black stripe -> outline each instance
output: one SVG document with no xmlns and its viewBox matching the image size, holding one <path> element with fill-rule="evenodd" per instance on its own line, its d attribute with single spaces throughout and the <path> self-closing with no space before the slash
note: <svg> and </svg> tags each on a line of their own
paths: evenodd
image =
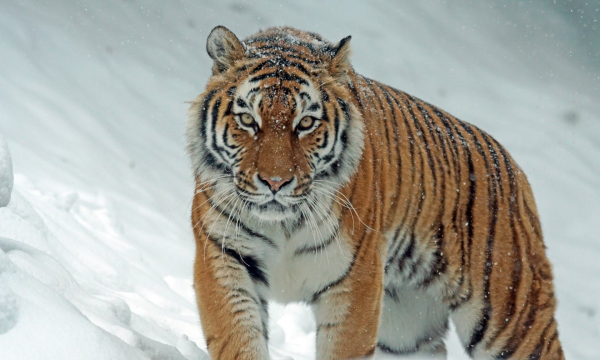
<svg viewBox="0 0 600 360">
<path fill-rule="evenodd" d="M 398 292 L 396 288 L 394 287 L 387 287 L 385 288 L 384 289 L 385 295 L 389 297 L 396 303 L 398 303 L 399 299 L 398 296 Z"/>
<path fill-rule="evenodd" d="M 350 119 L 349 106 L 348 102 L 345 100 L 341 98 L 337 98 L 337 101 L 339 106 L 341 110 L 344 115 L 344 118 L 348 120 Z"/>
<path fill-rule="evenodd" d="M 349 84 L 349 88 L 350 88 L 352 93 L 358 104 L 360 109 L 362 114 L 363 108 L 362 100 L 354 84 L 354 82 L 352 82 Z"/>
<path fill-rule="evenodd" d="M 498 197 L 496 179 L 494 176 L 488 177 L 488 214 L 490 214 L 488 229 L 487 245 L 486 252 L 486 262 L 484 265 L 484 295 L 491 312 L 490 296 L 491 298 L 490 290 L 491 276 L 493 260 L 493 252 L 495 237 L 495 233 L 498 214 Z M 486 174 L 490 176 L 489 161 L 481 144 L 478 140 L 475 133 L 469 125 L 460 121 L 459 123 L 472 137 L 478 151 L 482 157 L 486 170 Z"/>
<path fill-rule="evenodd" d="M 482 312 L 482 315 L 479 321 L 475 327 L 471 336 L 470 342 L 466 349 L 470 357 L 472 357 L 475 348 L 482 340 L 487 329 L 488 324 L 491 314 L 491 308 L 488 303 Z"/>
<path fill-rule="evenodd" d="M 231 165 L 227 164 L 226 157 L 223 153 L 227 154 L 227 157 L 229 157 L 229 154 L 227 150 L 217 144 L 217 137 L 216 124 L 218 120 L 219 116 L 219 112 L 222 98 L 217 98 L 213 106 L 211 113 L 212 121 L 211 120 L 212 128 L 212 150 L 221 157 L 224 162 L 225 163 L 219 164 L 219 168 L 225 168 L 229 169 Z M 230 101 L 229 106 L 233 105 Z"/>
<path fill-rule="evenodd" d="M 251 82 L 258 82 L 268 78 L 277 78 L 283 81 L 293 81 L 303 85 L 309 85 L 308 81 L 303 78 L 293 74 L 283 71 L 278 70 L 270 73 L 259 75 L 249 80 Z"/>
<path fill-rule="evenodd" d="M 238 176 L 236 179 L 241 183 L 249 187 L 255 191 L 257 190 L 257 187 L 251 182 L 250 182 L 243 178 Z M 257 195 L 256 194 L 248 192 L 245 190 L 241 188 L 238 190 L 243 193 L 247 193 L 245 194 L 251 196 Z"/>
<path fill-rule="evenodd" d="M 459 129 L 453 124 L 467 157 L 468 170 L 469 190 L 467 206 L 465 213 L 467 223 L 468 239 L 467 251 L 473 254 L 472 250 L 473 248 L 474 223 L 473 210 L 476 193 L 476 182 L 473 180 L 474 168 L 472 157 L 468 144 Z M 483 338 L 484 334 L 487 329 L 488 323 L 490 316 L 491 308 L 488 302 L 484 308 L 479 322 L 475 327 L 470 340 L 469 345 L 467 345 L 467 352 L 471 355 L 475 347 Z M 469 257 L 469 272 L 471 268 L 471 257 Z"/>
<path fill-rule="evenodd" d="M 299 93 L 299 96 L 301 100 L 304 100 L 306 97 L 306 101 L 309 102 L 311 101 L 311 99 L 310 95 L 306 92 L 303 91 Z"/>
<path fill-rule="evenodd" d="M 339 233 L 339 224 L 338 224 L 331 235 L 324 241 L 319 244 L 310 246 L 306 245 L 302 247 L 295 250 L 294 253 L 294 257 L 309 254 L 315 254 L 323 250 L 327 247 L 334 242 Z"/>
<path fill-rule="evenodd" d="M 261 261 L 254 257 L 249 255 L 243 255 L 236 251 L 227 247 L 221 246 L 222 251 L 229 255 L 236 260 L 245 267 L 250 277 L 255 281 L 262 283 L 268 287 L 269 283 L 267 276 L 263 270 L 264 266 Z M 214 240 L 218 245 L 218 241 Z"/>
<path fill-rule="evenodd" d="M 508 350 L 503 350 L 495 357 L 498 359 L 507 359 L 511 357 L 514 353 L 517 350 L 515 349 L 506 349 Z"/>
<path fill-rule="evenodd" d="M 219 110 L 221 103 L 221 98 L 217 98 L 213 106 L 211 113 L 212 134 L 213 142 L 212 140 L 212 145 L 216 148 L 218 149 L 216 138 L 216 124 L 219 116 Z"/>
<path fill-rule="evenodd" d="M 442 255 L 443 251 L 440 245 L 439 245 L 444 237 L 444 232 L 443 227 L 439 225 L 438 231 L 434 237 L 436 245 L 438 243 L 438 248 L 433 254 L 433 260 L 429 261 L 428 267 L 422 280 L 417 285 L 418 288 L 424 289 L 428 287 L 432 282 L 444 273 L 447 269 L 448 263 L 447 258 Z"/>
<path fill-rule="evenodd" d="M 318 111 L 316 110 L 320 109 L 320 104 L 316 103 L 314 103 L 310 105 L 306 110 L 307 111 Z"/>
<path fill-rule="evenodd" d="M 206 131 L 206 127 L 208 115 L 209 103 L 211 102 L 218 90 L 213 90 L 207 94 L 203 100 L 203 103 L 201 111 L 200 132 L 204 140 L 206 141 L 207 137 Z"/>
<path fill-rule="evenodd" d="M 243 99 L 239 98 L 237 98 L 236 102 L 239 107 L 244 108 L 249 108 L 249 107 Z"/>
<path fill-rule="evenodd" d="M 441 148 L 444 161 L 446 164 L 446 171 L 449 175 L 452 169 L 453 169 L 448 158 L 448 151 L 446 148 L 446 142 L 448 139 L 444 137 L 443 133 L 440 127 L 435 122 L 435 118 L 428 112 L 426 108 L 417 103 L 417 105 L 425 118 L 428 118 L 432 125 L 439 140 L 439 147 Z M 436 143 L 435 138 L 432 133 L 433 138 Z M 452 151 L 452 150 L 449 145 L 449 150 Z M 458 170 L 454 169 L 455 173 Z"/>
<path fill-rule="evenodd" d="M 387 345 L 380 342 L 379 343 L 378 341 L 377 346 L 382 352 L 393 355 L 398 356 L 403 356 L 412 354 L 416 352 L 417 351 L 417 347 L 406 349 L 394 349 Z"/>
<path fill-rule="evenodd" d="M 522 250 L 519 241 L 519 235 L 515 223 L 515 216 L 517 216 L 518 210 L 516 202 L 517 195 L 516 180 L 510 161 L 507 154 L 502 147 L 494 138 L 490 138 L 500 152 L 504 159 L 504 164 L 509 180 L 509 196 L 508 198 L 509 204 L 508 208 L 509 212 L 509 224 L 512 234 L 512 252 L 514 261 L 512 275 L 513 280 L 511 297 L 507 304 L 506 317 L 511 319 L 510 324 L 514 323 L 519 326 L 523 312 L 522 310 L 516 319 L 513 319 L 516 311 L 516 303 L 519 292 L 518 292 L 521 282 L 523 268 L 523 264 L 521 252 Z M 497 332 L 499 334 L 504 331 L 510 322 L 503 322 Z"/>
<path fill-rule="evenodd" d="M 437 198 L 437 187 L 436 185 L 437 181 L 436 168 L 435 170 L 434 160 L 431 154 L 430 146 L 426 136 L 425 132 L 422 127 L 420 122 L 417 118 L 413 110 L 413 106 L 414 100 L 409 97 L 410 101 L 407 101 L 408 111 L 414 123 L 416 131 L 417 131 L 418 139 L 424 143 L 425 151 L 426 156 L 428 165 L 431 171 L 432 177 L 433 197 Z M 425 171 L 424 167 L 421 168 L 423 174 Z M 420 151 L 419 154 L 422 159 L 422 155 Z M 423 187 L 423 193 L 425 190 Z"/>
<path fill-rule="evenodd" d="M 427 127 L 433 142 L 437 148 L 442 150 L 442 158 L 445 164 L 445 168 L 436 156 L 434 160 L 439 163 L 441 179 L 441 186 L 440 184 L 441 194 L 439 211 L 434 224 L 442 224 L 442 220 L 446 207 L 447 199 L 445 191 L 446 191 L 446 174 L 450 172 L 450 163 L 448 159 L 444 140 L 441 135 L 441 130 L 434 122 L 434 120 L 418 100 L 414 99 L 415 104 L 421 113 L 423 120 Z M 439 249 L 442 249 L 444 244 L 444 238 L 440 237 L 436 243 Z M 434 133 L 434 128 L 440 141 L 438 142 Z"/>
<path fill-rule="evenodd" d="M 391 112 L 393 124 L 394 141 L 388 145 L 394 148 L 396 153 L 397 168 L 396 177 L 397 184 L 397 189 L 393 198 L 393 204 L 397 204 L 401 195 L 403 183 L 402 168 L 403 163 L 399 145 L 400 137 L 399 126 L 394 105 L 390 97 L 392 96 L 386 88 L 380 84 L 376 83 L 384 95 Z"/>
<path fill-rule="evenodd" d="M 389 146 L 391 146 L 392 142 L 388 129 L 386 125 L 387 121 L 388 121 L 386 113 L 381 100 L 375 89 L 372 84 L 372 80 L 365 78 L 365 80 L 373 95 L 377 102 L 380 111 L 383 117 L 378 123 L 382 124 L 384 129 L 385 137 Z M 392 155 L 391 151 L 387 151 L 388 163 L 390 167 L 392 163 Z"/>
<path fill-rule="evenodd" d="M 555 329 L 554 334 L 546 343 L 546 345 L 544 348 L 546 351 L 547 352 L 551 351 L 552 346 L 557 340 L 558 342 L 558 331 L 556 330 Z M 559 344 L 558 352 L 561 356 L 562 354 L 562 349 L 561 351 L 560 346 Z"/>
<path fill-rule="evenodd" d="M 437 157 L 432 156 L 428 139 L 421 126 L 421 122 L 425 123 L 432 141 L 437 148 L 441 147 L 436 140 L 431 122 L 429 120 L 429 115 L 416 98 L 409 96 L 411 102 L 409 102 L 409 111 L 415 121 L 415 125 L 419 124 L 417 130 L 423 133 L 423 142 L 424 142 L 429 165 L 432 174 L 434 191 L 434 198 L 440 198 L 438 213 L 430 229 L 435 230 L 434 241 L 437 248 L 433 255 L 434 257 L 430 263 L 424 278 L 418 286 L 423 288 L 428 286 L 437 278 L 446 271 L 448 263 L 446 258 L 441 255 L 444 251 L 444 229 L 442 223 L 446 200 L 445 194 L 446 184 L 446 178 L 443 166 Z M 438 188 L 436 185 L 438 182 L 438 177 L 436 173 L 436 163 L 440 168 L 441 178 L 439 187 L 440 193 L 438 197 Z M 422 120 L 417 119 L 413 111 L 413 103 L 421 113 Z M 445 146 L 443 146 L 443 141 L 441 141 L 443 150 L 443 158 L 446 160 Z M 448 168 L 450 162 L 446 161 Z"/>
<path fill-rule="evenodd" d="M 234 149 L 238 149 L 239 147 L 238 145 L 230 144 L 228 141 L 227 137 L 229 129 L 229 124 L 227 123 L 226 122 L 225 127 L 222 137 L 222 140 L 225 145 L 230 148 L 236 150 Z"/>
<path fill-rule="evenodd" d="M 231 86 L 227 91 L 227 95 L 232 96 L 234 95 L 237 88 L 236 86 Z"/>
<path fill-rule="evenodd" d="M 411 263 L 411 270 L 408 276 L 409 278 L 413 276 L 417 269 L 417 267 L 420 263 L 420 258 L 414 259 L 415 241 L 415 229 L 424 199 L 425 192 L 423 188 L 419 197 L 418 195 L 417 211 L 412 222 L 408 227 L 409 233 L 405 234 L 405 237 L 410 236 L 410 242 L 407 248 L 404 252 L 402 258 L 398 260 L 398 271 L 402 274 L 405 268 L 407 268 Z M 414 146 L 415 140 L 412 129 L 409 124 L 408 118 L 405 112 L 406 106 L 400 105 L 400 100 L 406 101 L 404 100 L 406 99 L 393 97 L 394 101 L 400 110 L 403 117 L 404 123 L 408 136 L 408 140 L 412 171 L 411 175 L 413 185 L 416 181 L 416 177 L 417 173 L 415 163 L 415 155 Z M 410 211 L 413 207 L 413 200 L 416 196 L 411 196 L 407 205 L 407 209 L 403 212 L 403 216 L 400 222 L 400 227 L 404 228 L 405 222 L 410 214 Z M 420 171 L 420 184 L 424 186 L 424 172 Z M 421 169 L 424 169 L 424 160 L 422 155 L 419 151 L 421 162 Z M 395 91 L 396 95 L 402 96 L 402 93 Z"/>
<path fill-rule="evenodd" d="M 539 239 L 543 241 L 543 236 L 541 230 L 541 225 L 538 217 L 534 214 L 527 201 L 526 202 L 524 198 L 523 204 L 524 202 L 525 211 L 530 223 L 531 227 L 533 228 L 534 232 Z"/>
<path fill-rule="evenodd" d="M 232 114 L 233 102 L 231 99 L 228 103 L 225 113 L 224 112 L 223 116 L 228 116 Z"/>
<path fill-rule="evenodd" d="M 250 71 L 249 75 L 253 75 L 258 72 L 266 68 L 277 67 L 292 67 L 296 68 L 306 75 L 311 76 L 310 72 L 302 63 L 291 61 L 285 58 L 281 57 L 276 57 L 278 58 L 273 58 L 269 59 L 259 64 L 254 68 Z"/>
<path fill-rule="evenodd" d="M 312 60 L 306 57 L 306 55 L 302 56 L 302 55 L 291 54 L 287 53 L 289 54 L 285 54 L 285 57 L 298 60 L 305 63 L 316 66 L 322 66 L 322 61 L 318 60 Z M 251 59 L 261 59 L 270 56 L 276 57 L 277 56 L 281 56 L 281 53 L 276 52 L 272 51 L 263 52 L 259 54 L 254 53 L 250 53 L 247 57 Z"/>
<path fill-rule="evenodd" d="M 326 329 L 326 330 L 331 329 L 340 325 L 340 323 L 332 323 L 328 322 L 326 323 L 322 323 L 318 324 L 316 328 L 316 331 L 317 337 L 321 331 L 321 330 Z"/>
<path fill-rule="evenodd" d="M 412 197 L 417 196 L 418 200 L 417 205 L 417 209 L 412 222 L 410 225 L 410 230 L 413 237 L 416 235 L 416 227 L 419 219 L 422 212 L 422 207 L 426 196 L 425 181 L 425 166 L 424 164 L 425 160 L 421 151 L 418 151 L 418 154 L 421 161 L 420 166 L 420 176 L 419 183 L 421 192 L 415 192 Z"/>
<path fill-rule="evenodd" d="M 497 197 L 495 193 L 495 183 L 488 181 L 488 212 L 490 215 L 490 223 L 488 226 L 488 233 L 486 249 L 486 261 L 484 265 L 484 289 L 483 293 L 485 305 L 483 309 L 483 314 L 478 324 L 475 328 L 472 335 L 471 340 L 467 348 L 468 352 L 471 356 L 475 348 L 482 340 L 487 329 L 492 310 L 490 296 L 490 288 L 492 265 L 492 259 L 495 234 L 495 226 L 497 218 Z M 485 153 L 475 134 L 468 124 L 460 121 L 456 121 L 468 133 L 472 136 L 473 142 L 484 163 L 486 169 L 486 173 L 489 174 L 489 164 Z M 475 184 L 475 174 L 471 163 L 469 167 L 469 176 L 471 184 Z M 468 222 L 473 221 L 472 217 Z M 472 216 L 472 207 L 471 209 L 471 218 Z M 472 252 L 472 246 L 469 247 Z"/>
<path fill-rule="evenodd" d="M 542 332 L 538 343 L 528 358 L 530 360 L 537 360 L 541 359 L 542 354 L 546 340 L 546 334 L 553 324 L 555 320 L 551 320 L 546 326 Z M 555 333 L 555 336 L 557 336 L 557 333 Z M 550 342 L 549 340 L 548 343 Z"/>
<path fill-rule="evenodd" d="M 389 247 L 388 254 L 392 252 L 392 255 L 388 255 L 388 260 L 387 258 L 386 264 L 384 268 L 384 273 L 387 274 L 390 266 L 394 262 L 403 242 L 402 240 L 406 237 L 404 235 L 402 239 L 399 239 L 401 228 L 402 227 L 398 226 L 395 231 L 394 235 L 392 239 L 392 243 Z"/>
<path fill-rule="evenodd" d="M 327 107 L 324 107 L 322 116 L 321 121 L 328 123 L 330 122 L 330 119 L 327 111 Z"/>
<path fill-rule="evenodd" d="M 320 149 L 324 149 L 328 146 L 329 140 L 329 131 L 325 130 L 323 134 L 321 135 L 323 139 L 323 140 L 322 144 L 316 146 Z M 316 152 L 315 154 L 316 156 L 320 158 L 320 157 Z M 317 141 L 319 141 L 318 138 Z"/>
<path fill-rule="evenodd" d="M 415 251 L 415 243 L 416 241 L 414 236 L 411 236 L 407 247 L 404 251 L 402 255 L 398 260 L 398 269 L 400 273 L 402 273 L 404 269 L 406 264 L 414 259 Z M 403 237 L 405 238 L 408 236 L 406 235 Z"/>
<path fill-rule="evenodd" d="M 377 345 L 382 352 L 398 356 L 401 355 L 409 355 L 414 353 L 418 351 L 425 345 L 439 340 L 447 331 L 448 327 L 447 321 L 446 324 L 438 330 L 434 330 L 433 332 L 425 334 L 415 340 L 413 346 L 409 348 L 399 349 L 395 349 L 390 346 L 379 341 Z"/>
<path fill-rule="evenodd" d="M 472 178 L 472 174 L 474 174 L 474 166 L 471 152 L 467 142 L 462 133 L 451 120 L 448 126 L 452 125 L 454 131 L 458 136 L 461 143 L 467 159 L 468 171 L 467 176 L 469 183 L 469 187 L 468 198 L 466 208 L 464 213 L 466 218 L 467 226 L 467 245 L 465 248 L 465 256 L 468 260 L 468 268 L 462 271 L 468 272 L 469 286 L 469 291 L 468 298 L 463 300 L 463 302 L 471 298 L 472 290 L 472 284 L 470 270 L 471 272 L 471 255 L 473 255 L 472 248 L 474 232 L 474 221 L 473 210 L 476 193 L 476 183 Z M 458 227 L 462 229 L 464 222 L 459 218 Z M 487 326 L 487 320 L 486 322 L 486 328 Z M 474 346 L 475 344 L 469 344 Z"/>
<path fill-rule="evenodd" d="M 329 102 L 329 95 L 326 90 L 327 89 L 322 88 L 321 91 L 321 97 L 323 102 Z"/>
<path fill-rule="evenodd" d="M 327 165 L 328 163 L 332 161 L 335 156 L 336 145 L 338 140 L 339 130 L 340 124 L 339 113 L 337 108 L 334 108 L 335 110 L 334 125 L 334 132 L 333 137 L 334 141 L 330 150 L 329 153 L 322 157 L 322 161 L 323 165 Z M 337 100 L 340 101 L 340 99 Z"/>
<path fill-rule="evenodd" d="M 268 343 L 269 338 L 268 319 L 268 301 L 262 298 L 260 298 L 260 304 L 263 311 L 266 315 L 267 316 L 261 316 L 261 320 L 263 329 L 263 336 Z"/>
<path fill-rule="evenodd" d="M 416 172 L 414 144 L 415 140 L 413 133 L 408 121 L 408 118 L 404 111 L 404 108 L 401 103 L 402 98 L 398 98 L 394 96 L 393 99 L 396 104 L 401 112 L 408 139 L 409 151 L 411 162 L 411 184 L 414 184 L 416 179 Z M 409 215 L 409 211 L 412 207 L 413 201 L 414 196 L 411 196 L 408 202 L 406 211 L 403 212 L 403 216 L 399 224 L 402 228 L 405 224 L 405 222 Z M 402 94 L 396 91 L 395 92 L 396 95 L 400 95 Z"/>
<path fill-rule="evenodd" d="M 498 154 L 490 139 L 492 138 L 484 132 L 475 127 L 481 135 L 488 146 L 488 149 L 491 156 L 494 164 L 496 180 L 499 188 L 501 197 L 505 196 L 504 195 L 504 191 L 503 186 L 501 179 L 501 170 L 500 161 L 498 157 Z"/>
<path fill-rule="evenodd" d="M 457 285 L 457 291 L 460 295 L 458 299 L 454 298 L 450 298 L 450 310 L 454 311 L 462 304 L 470 300 L 472 293 L 472 284 L 469 273 L 470 263 L 466 261 L 469 251 L 465 243 L 467 239 L 464 232 L 463 222 L 459 215 L 460 196 L 456 196 L 453 208 L 452 218 L 452 222 L 459 238 L 461 242 L 461 270 Z M 455 177 L 455 183 L 457 186 L 462 183 L 462 167 L 463 163 L 460 159 L 460 153 L 458 145 L 456 141 L 456 136 L 449 121 L 441 111 L 435 107 L 426 103 L 432 110 L 437 118 L 442 124 L 446 131 L 444 136 L 438 127 L 438 133 L 440 137 L 449 142 L 449 148 L 451 155 L 452 163 L 452 167 Z M 464 289 L 465 283 L 468 287 L 467 290 Z"/>
<path fill-rule="evenodd" d="M 349 276 L 351 271 L 354 266 L 356 259 L 356 253 L 355 253 L 351 262 L 348 268 L 341 277 L 331 282 L 314 293 L 313 294 L 311 301 L 311 303 L 315 303 L 320 300 L 321 295 L 331 288 L 339 284 Z"/>
</svg>

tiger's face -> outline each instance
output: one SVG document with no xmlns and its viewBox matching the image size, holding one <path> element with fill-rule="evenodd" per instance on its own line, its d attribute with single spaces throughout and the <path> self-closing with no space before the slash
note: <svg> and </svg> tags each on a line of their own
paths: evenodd
<svg viewBox="0 0 600 360">
<path fill-rule="evenodd" d="M 188 146 L 195 172 L 201 182 L 213 187 L 215 202 L 221 200 L 221 206 L 240 212 L 245 211 L 263 221 L 280 221 L 296 219 L 318 210 L 327 194 L 332 194 L 354 174 L 362 151 L 362 122 L 354 106 L 348 100 L 348 90 L 343 78 L 349 70 L 336 68 L 350 65 L 336 63 L 336 58 L 348 41 L 335 47 L 321 40 L 311 39 L 299 39 L 286 28 L 270 29 L 242 43 L 229 30 L 217 27 L 209 36 L 207 48 L 210 56 L 215 60 L 212 77 L 205 92 L 192 104 L 188 129 Z M 315 50 L 301 55 L 298 42 L 312 41 Z"/>
</svg>

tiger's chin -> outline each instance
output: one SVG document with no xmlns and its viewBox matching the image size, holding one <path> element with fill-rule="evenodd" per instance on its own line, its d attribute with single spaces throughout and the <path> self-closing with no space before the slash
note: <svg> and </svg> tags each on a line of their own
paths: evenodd
<svg viewBox="0 0 600 360">
<path fill-rule="evenodd" d="M 250 210 L 252 214 L 257 218 L 262 221 L 269 222 L 283 222 L 293 220 L 298 218 L 298 212 L 294 206 L 290 206 L 284 205 L 274 200 L 265 204 L 257 205 L 253 205 Z"/>
</svg>

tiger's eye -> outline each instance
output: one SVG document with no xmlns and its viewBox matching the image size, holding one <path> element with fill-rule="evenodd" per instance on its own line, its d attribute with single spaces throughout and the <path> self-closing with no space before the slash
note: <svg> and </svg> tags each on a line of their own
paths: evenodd
<svg viewBox="0 0 600 360">
<path fill-rule="evenodd" d="M 311 127 L 313 125 L 314 121 L 315 120 L 311 117 L 307 116 L 302 119 L 299 124 L 302 129 L 306 129 Z"/>
<path fill-rule="evenodd" d="M 248 125 L 249 126 L 253 124 L 255 122 L 252 116 L 246 113 L 245 113 L 241 115 L 241 121 L 244 125 Z"/>
</svg>

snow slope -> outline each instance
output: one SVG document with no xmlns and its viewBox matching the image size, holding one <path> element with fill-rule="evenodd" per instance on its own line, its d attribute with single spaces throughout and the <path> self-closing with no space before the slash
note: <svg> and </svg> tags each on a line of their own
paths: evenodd
<svg viewBox="0 0 600 360">
<path fill-rule="evenodd" d="M 199 1 L 147 2 L 135 0 L 69 1 L 3 0 L 0 6 L 0 130 L 11 152 L 0 139 L 0 359 L 207 359 L 191 287 L 193 243 L 188 218 L 193 183 L 182 147 L 187 103 L 200 93 L 211 69 L 204 42 L 211 28 L 222 23 L 243 38 L 262 27 L 286 24 L 318 32 L 334 42 L 351 33 L 355 68 L 363 74 L 412 93 L 490 132 L 507 147 L 528 175 L 536 195 L 550 257 L 555 265 L 560 333 L 569 359 L 600 359 L 600 263 L 600 221 L 600 60 L 592 42 L 585 39 L 558 5 L 539 1 L 492 5 L 488 2 L 454 1 L 346 1 L 342 3 L 256 1 Z M 314 359 L 314 324 L 306 306 L 273 306 L 270 320 L 272 357 L 276 359 Z M 454 333 L 449 340 L 451 359 L 464 359 Z M 585 7 L 587 19 L 600 18 L 598 4 Z M 599 34 L 592 22 L 585 33 L 588 37 Z"/>
</svg>

